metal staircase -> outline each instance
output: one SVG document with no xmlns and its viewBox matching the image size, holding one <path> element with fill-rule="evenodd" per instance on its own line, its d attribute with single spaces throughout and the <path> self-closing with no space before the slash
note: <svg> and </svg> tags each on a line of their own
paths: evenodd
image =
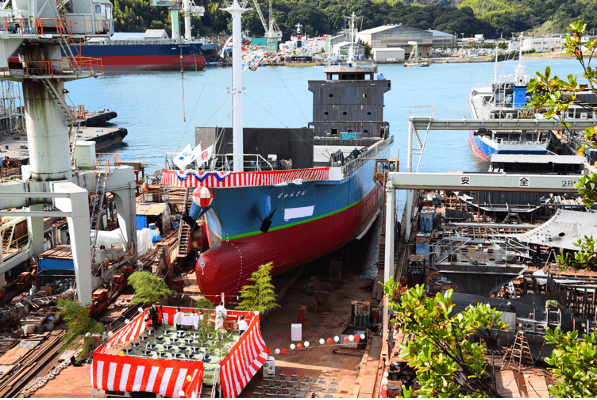
<svg viewBox="0 0 597 400">
<path fill-rule="evenodd" d="M 189 242 L 190 236 L 192 229 L 185 221 L 181 219 L 179 224 L 178 241 L 179 245 L 177 258 L 184 258 L 187 256 L 189 249 Z M 192 200 L 189 194 L 189 188 L 186 188 L 185 192 L 185 196 L 183 201 L 183 205 L 184 209 L 183 212 L 187 212 L 189 210 Z"/>
<path fill-rule="evenodd" d="M 69 106 L 66 102 L 64 98 L 64 89 L 61 94 L 59 90 L 50 78 L 44 78 L 40 80 L 42 81 L 52 97 L 63 111 L 65 117 L 68 124 L 76 124 L 77 122 L 74 115 Z"/>
<path fill-rule="evenodd" d="M 99 228 L 102 208 L 105 196 L 105 188 L 106 178 L 108 174 L 108 165 L 107 163 L 103 174 L 99 167 L 94 169 L 95 173 L 95 191 L 92 193 L 90 218 L 91 230 L 95 230 L 91 243 L 92 255 L 92 260 L 94 259 L 95 253 L 95 242 L 96 244 Z"/>
<path fill-rule="evenodd" d="M 2 247 L 0 250 L 4 253 L 8 253 L 13 241 L 15 228 L 15 225 L 12 225 L 12 226 L 2 231 Z"/>
</svg>

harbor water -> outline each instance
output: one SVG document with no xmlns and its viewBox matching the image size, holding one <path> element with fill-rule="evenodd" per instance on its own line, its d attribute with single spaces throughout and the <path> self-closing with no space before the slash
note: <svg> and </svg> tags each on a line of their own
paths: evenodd
<svg viewBox="0 0 597 400">
<path fill-rule="evenodd" d="M 105 151 L 119 153 L 119 159 L 141 161 L 149 164 L 145 174 L 163 168 L 165 152 L 178 152 L 188 143 L 194 144 L 195 127 L 232 126 L 231 97 L 225 90 L 232 85 L 230 68 L 217 68 L 194 72 L 185 72 L 183 81 L 179 72 L 155 72 L 109 75 L 66 83 L 74 105 L 83 104 L 87 110 L 111 109 L 119 114 L 112 122 L 129 130 L 124 144 Z M 454 63 L 450 64 L 433 64 L 428 68 L 405 68 L 401 65 L 380 65 L 378 71 L 391 80 L 392 88 L 385 96 L 384 119 L 390 123 L 390 132 L 396 137 L 391 155 L 399 153 L 401 170 L 405 172 L 408 140 L 408 118 L 413 106 L 433 106 L 436 118 L 461 118 L 469 115 L 466 99 L 471 89 L 479 83 L 490 82 L 494 77 L 495 63 Z M 256 72 L 248 71 L 243 74 L 243 86 L 247 89 L 243 101 L 243 118 L 245 127 L 305 127 L 312 118 L 312 93 L 308 91 L 308 80 L 324 80 L 323 66 L 309 67 L 260 67 Z M 488 166 L 475 156 L 468 143 L 468 131 L 430 131 L 419 171 L 425 172 L 466 171 L 485 170 Z M 583 71 L 576 60 L 525 60 L 525 74 L 534 77 L 536 71 L 544 71 L 546 66 L 550 66 L 554 75 L 565 76 L 570 73 L 580 76 Z M 379 219 L 365 241 L 359 263 L 365 267 L 354 272 L 359 276 L 374 277 L 377 257 L 377 240 L 367 240 L 380 232 L 381 224 Z M 515 62 L 501 62 L 497 64 L 497 75 L 514 74 Z M 425 108 L 416 107 L 416 115 L 428 114 Z M 398 193 L 398 203 L 403 203 L 404 195 Z M 420 132 L 422 140 L 425 132 Z"/>
</svg>

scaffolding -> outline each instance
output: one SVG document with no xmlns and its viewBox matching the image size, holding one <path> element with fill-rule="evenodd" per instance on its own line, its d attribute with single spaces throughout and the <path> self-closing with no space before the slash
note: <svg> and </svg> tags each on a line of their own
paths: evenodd
<svg viewBox="0 0 597 400">
<path fill-rule="evenodd" d="M 20 83 L 9 81 L 0 81 L 0 137 L 13 134 L 19 132 L 23 132 L 25 128 L 24 110 L 21 93 L 21 87 Z"/>
</svg>

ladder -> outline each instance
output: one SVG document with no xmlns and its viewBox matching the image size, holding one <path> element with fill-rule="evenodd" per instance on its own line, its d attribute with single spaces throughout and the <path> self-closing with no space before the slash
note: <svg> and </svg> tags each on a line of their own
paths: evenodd
<svg viewBox="0 0 597 400">
<path fill-rule="evenodd" d="M 105 195 L 105 190 L 106 178 L 108 174 L 108 161 L 106 161 L 106 167 L 103 173 L 103 175 L 99 167 L 95 169 L 95 177 L 94 181 L 95 185 L 95 190 L 92 194 L 91 209 L 90 218 L 91 230 L 95 230 L 94 236 L 91 242 L 92 256 L 92 261 L 95 255 L 95 244 L 97 240 L 101 216 L 101 212 Z"/>
<path fill-rule="evenodd" d="M 76 71 L 78 71 L 78 63 L 76 58 L 72 51 L 71 44 L 74 46 L 71 34 L 69 33 L 65 18 L 66 12 L 65 6 L 69 3 L 69 0 L 56 0 L 56 7 L 54 8 L 54 12 L 57 19 L 60 23 L 60 37 L 58 41 L 61 48 L 63 54 L 65 54 L 69 61 L 70 66 Z M 68 35 L 64 36 L 65 31 Z"/>
<path fill-rule="evenodd" d="M 62 94 L 50 78 L 44 78 L 40 79 L 48 90 L 52 98 L 56 101 L 58 105 L 63 111 L 66 120 L 68 124 L 74 124 L 76 123 L 74 115 L 71 111 L 63 96 L 63 92 Z"/>
<path fill-rule="evenodd" d="M 183 258 L 187 256 L 189 250 L 188 248 L 190 235 L 192 230 L 189 226 L 185 221 L 181 219 L 179 224 L 178 241 L 179 245 L 177 258 Z M 190 206 L 191 198 L 189 195 L 189 188 L 186 188 L 183 203 L 183 208 L 182 212 L 187 212 Z"/>
<path fill-rule="evenodd" d="M 15 225 L 12 225 L 12 226 L 2 231 L 2 247 L 0 250 L 4 253 L 9 251 L 12 244 L 13 238 L 14 237 Z"/>
<path fill-rule="evenodd" d="M 506 352 L 505 359 L 508 359 L 504 367 L 507 368 L 514 364 L 518 363 L 518 372 L 520 372 L 521 367 L 523 363 L 528 363 L 534 366 L 534 361 L 532 356 L 526 335 L 525 331 L 517 331 L 514 343 L 512 347 Z"/>
</svg>

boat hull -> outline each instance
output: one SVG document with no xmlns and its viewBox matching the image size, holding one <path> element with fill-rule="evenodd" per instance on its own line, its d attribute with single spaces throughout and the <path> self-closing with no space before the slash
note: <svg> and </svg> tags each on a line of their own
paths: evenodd
<svg viewBox="0 0 597 400">
<path fill-rule="evenodd" d="M 524 143 L 498 143 L 489 137 L 480 135 L 475 135 L 471 129 L 469 132 L 469 141 L 472 149 L 477 156 L 486 161 L 491 161 L 491 156 L 494 154 L 505 154 L 528 155 L 542 155 L 546 154 L 549 142 L 537 143 L 530 142 Z"/>
<path fill-rule="evenodd" d="M 216 211 L 212 210 L 206 214 L 209 231 L 209 250 L 199 256 L 196 266 L 197 282 L 203 295 L 215 302 L 219 301 L 221 293 L 226 293 L 226 302 L 238 293 L 255 271 L 263 264 L 273 262 L 272 275 L 277 275 L 331 253 L 363 235 L 368 230 L 379 213 L 383 199 L 383 185 L 372 180 L 374 165 L 373 160 L 366 163 L 349 178 L 338 181 L 307 182 L 296 186 L 263 186 L 239 188 L 212 188 L 215 204 L 218 197 L 222 197 Z M 265 234 L 258 230 L 269 209 L 275 210 L 271 228 Z M 222 215 L 222 207 L 228 207 L 229 215 Z M 264 205 L 271 201 L 270 209 Z M 230 227 L 233 223 L 241 226 Z M 235 196 L 233 190 L 240 191 Z"/>
<path fill-rule="evenodd" d="M 108 44 L 88 44 L 77 46 L 71 46 L 73 53 L 85 57 L 101 59 L 104 70 L 181 70 L 181 54 L 184 70 L 201 70 L 205 67 L 206 61 L 205 57 L 201 53 L 200 45 L 189 44 L 165 43 L 119 44 L 115 41 Z"/>
</svg>

